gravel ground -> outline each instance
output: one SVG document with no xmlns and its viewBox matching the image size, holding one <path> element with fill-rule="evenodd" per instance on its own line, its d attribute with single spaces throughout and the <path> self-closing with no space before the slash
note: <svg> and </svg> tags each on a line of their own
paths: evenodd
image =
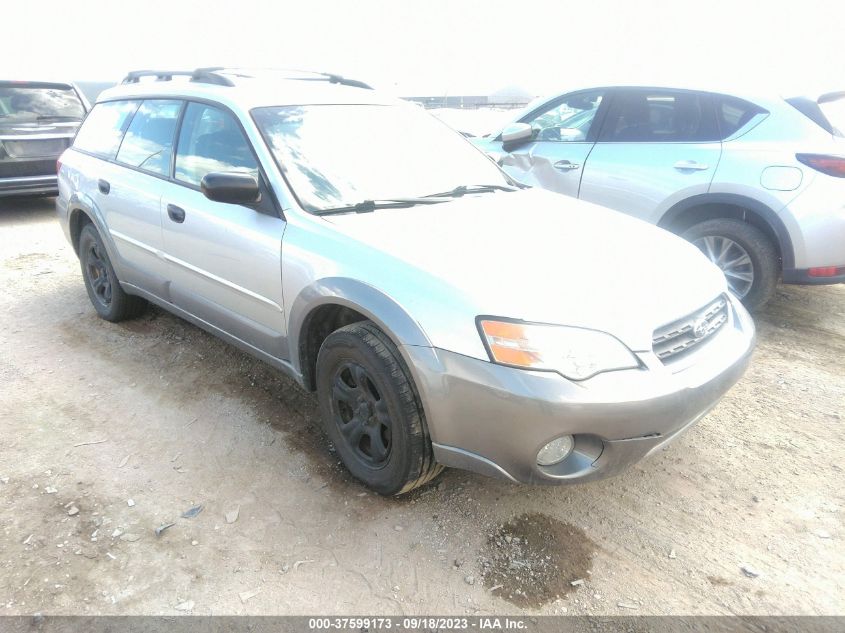
<svg viewBox="0 0 845 633">
<path fill-rule="evenodd" d="M 54 218 L 51 200 L 0 202 L 0 430 L 0 517 L 0 614 L 306 614 L 491 614 L 845 614 L 843 423 L 845 396 L 845 287 L 781 287 L 768 309 L 756 317 L 760 343 L 747 375 L 704 420 L 664 451 L 619 478 L 574 487 L 544 488 L 518 486 L 458 471 L 447 471 L 436 484 L 400 499 L 378 498 L 349 478 L 319 434 L 315 399 L 269 368 L 177 318 L 154 308 L 135 321 L 112 325 L 97 319 L 84 291 L 76 259 Z M 192 518 L 180 516 L 197 505 L 203 508 Z"/>
</svg>

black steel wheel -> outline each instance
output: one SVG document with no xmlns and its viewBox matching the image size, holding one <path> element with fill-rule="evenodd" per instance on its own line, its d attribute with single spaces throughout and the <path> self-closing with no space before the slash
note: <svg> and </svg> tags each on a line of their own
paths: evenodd
<svg viewBox="0 0 845 633">
<path fill-rule="evenodd" d="M 354 476 L 379 493 L 389 495 L 405 493 L 432 480 L 443 468 L 435 462 L 422 407 L 408 370 L 393 342 L 374 324 L 365 321 L 343 327 L 329 335 L 321 346 L 317 361 L 317 391 L 324 428 L 343 463 Z"/>
<path fill-rule="evenodd" d="M 78 251 L 83 278 L 89 298 L 99 316 L 106 320 L 115 322 L 134 317 L 141 313 L 146 306 L 146 301 L 139 297 L 127 294 L 122 288 L 113 268 L 103 242 L 94 225 L 89 223 L 84 226 L 80 234 L 78 245 Z"/>
<path fill-rule="evenodd" d="M 387 405 L 366 369 L 360 364 L 350 360 L 340 364 L 335 372 L 332 387 L 331 403 L 333 421 L 355 456 L 362 464 L 369 468 L 382 468 L 388 463 L 392 446 L 391 441 L 391 421 Z"/>
</svg>

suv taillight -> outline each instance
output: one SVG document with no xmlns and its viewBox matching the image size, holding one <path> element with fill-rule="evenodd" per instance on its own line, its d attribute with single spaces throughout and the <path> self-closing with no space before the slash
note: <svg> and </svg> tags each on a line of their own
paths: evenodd
<svg viewBox="0 0 845 633">
<path fill-rule="evenodd" d="M 796 159 L 802 163 L 818 171 L 834 177 L 845 178 L 845 157 L 832 155 L 808 154 L 796 154 Z"/>
</svg>

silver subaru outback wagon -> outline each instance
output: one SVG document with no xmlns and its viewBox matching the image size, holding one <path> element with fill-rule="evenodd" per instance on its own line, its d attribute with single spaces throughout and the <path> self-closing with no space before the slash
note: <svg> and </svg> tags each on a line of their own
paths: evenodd
<svg viewBox="0 0 845 633">
<path fill-rule="evenodd" d="M 132 318 L 151 301 L 275 366 L 318 395 L 325 433 L 352 474 L 382 494 L 401 494 L 432 479 L 447 465 L 519 482 L 555 484 L 586 481 L 616 474 L 667 443 L 704 416 L 742 375 L 754 347 L 754 325 L 718 269 L 691 244 L 649 224 L 588 203 L 517 185 L 490 159 L 455 132 L 412 105 L 384 97 L 359 82 L 322 74 L 205 69 L 194 72 L 131 72 L 122 85 L 103 93 L 61 161 L 57 210 L 67 236 L 78 255 L 87 292 L 98 314 L 109 322 Z"/>
</svg>

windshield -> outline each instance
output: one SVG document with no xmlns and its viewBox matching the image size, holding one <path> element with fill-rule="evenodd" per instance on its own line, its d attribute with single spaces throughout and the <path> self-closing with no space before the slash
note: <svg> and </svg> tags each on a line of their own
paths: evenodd
<svg viewBox="0 0 845 633">
<path fill-rule="evenodd" d="M 509 182 L 499 168 L 461 136 L 433 117 L 414 106 L 352 105 L 310 105 L 260 108 L 253 110 L 253 116 L 299 202 L 307 211 L 314 212 L 357 204 L 363 201 L 418 197 L 452 190 L 462 185 L 484 185 L 507 186 Z"/>
</svg>

